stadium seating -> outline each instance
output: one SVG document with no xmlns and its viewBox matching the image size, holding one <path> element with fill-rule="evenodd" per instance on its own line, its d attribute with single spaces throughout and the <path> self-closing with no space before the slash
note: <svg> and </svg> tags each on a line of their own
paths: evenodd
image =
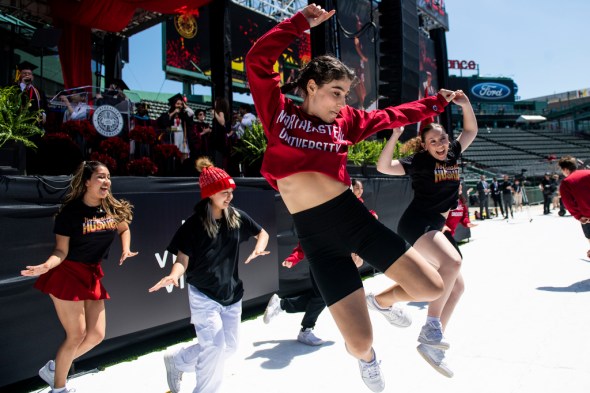
<svg viewBox="0 0 590 393">
<path fill-rule="evenodd" d="M 515 175 L 521 174 L 523 170 L 527 172 L 527 176 L 541 176 L 546 172 L 559 172 L 556 164 L 559 158 L 566 155 L 571 155 L 582 160 L 590 160 L 590 140 L 553 130 L 525 130 L 513 128 L 481 128 L 479 132 L 477 138 L 467 151 L 462 154 L 463 161 L 468 165 L 481 169 L 485 169 L 493 173 Z"/>
</svg>

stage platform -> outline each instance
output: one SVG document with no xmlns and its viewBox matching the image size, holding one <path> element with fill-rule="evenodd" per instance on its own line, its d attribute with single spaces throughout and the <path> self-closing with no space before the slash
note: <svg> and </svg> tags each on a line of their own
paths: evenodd
<svg viewBox="0 0 590 393">
<path fill-rule="evenodd" d="M 493 219 L 480 222 L 471 232 L 471 241 L 460 246 L 464 256 L 463 274 L 466 282 L 466 291 L 446 332 L 452 348 L 448 351 L 448 363 L 456 375 L 451 380 L 435 372 L 418 354 L 416 338 L 426 316 L 426 304 L 408 303 L 414 321 L 411 327 L 400 329 L 389 325 L 382 316 L 371 313 L 374 330 L 374 346 L 386 379 L 386 392 L 416 392 L 539 393 L 552 392 L 585 393 L 590 391 L 590 372 L 588 357 L 590 346 L 586 334 L 590 321 L 590 262 L 585 255 L 590 246 L 583 236 L 579 223 L 569 216 L 543 215 L 541 206 L 535 206 L 528 212 L 517 213 L 514 220 Z M 342 338 L 329 314 L 326 310 L 320 317 L 315 332 L 328 342 L 320 347 L 305 346 L 295 341 L 302 314 L 282 314 L 266 326 L 261 315 L 242 321 L 240 351 L 227 362 L 223 392 L 299 393 L 304 392 L 370 392 L 361 381 L 356 361 L 346 353 Z M 115 392 L 163 393 L 168 391 L 162 349 L 124 362 L 100 365 L 101 371 L 93 370 L 73 377 L 68 385 L 82 393 Z M 378 291 L 392 283 L 382 274 L 365 280 L 365 291 Z M 185 374 L 181 392 L 191 392 L 195 385 L 194 374 Z M 44 393 L 49 390 L 39 385 L 39 389 L 26 391 Z M 167 349 L 173 349 L 190 343 L 178 342 Z"/>
</svg>

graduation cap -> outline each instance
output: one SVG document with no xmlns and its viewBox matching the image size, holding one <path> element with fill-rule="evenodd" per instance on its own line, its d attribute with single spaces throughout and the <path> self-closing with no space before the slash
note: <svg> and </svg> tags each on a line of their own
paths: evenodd
<svg viewBox="0 0 590 393">
<path fill-rule="evenodd" d="M 24 61 L 16 65 L 15 80 L 15 82 L 19 82 L 21 78 L 21 74 L 23 70 L 30 70 L 31 72 L 38 68 L 37 66 L 27 61 Z"/>
<path fill-rule="evenodd" d="M 109 85 L 115 85 L 122 90 L 130 90 L 129 88 L 123 80 L 119 78 L 114 78 Z"/>
<path fill-rule="evenodd" d="M 37 66 L 27 61 L 23 61 L 17 65 L 17 69 L 22 72 L 24 70 L 29 70 L 33 71 L 38 68 Z"/>
<path fill-rule="evenodd" d="M 170 106 L 174 106 L 177 101 L 180 100 L 185 101 L 184 97 L 181 93 L 177 93 L 177 94 L 173 96 L 168 99 L 168 102 Z"/>
</svg>

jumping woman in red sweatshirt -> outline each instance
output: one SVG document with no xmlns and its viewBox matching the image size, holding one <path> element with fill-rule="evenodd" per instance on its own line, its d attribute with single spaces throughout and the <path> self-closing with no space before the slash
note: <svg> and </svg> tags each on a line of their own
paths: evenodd
<svg viewBox="0 0 590 393">
<path fill-rule="evenodd" d="M 455 93 L 444 89 L 436 96 L 395 107 L 367 112 L 346 106 L 346 98 L 355 79 L 354 72 L 333 56 L 320 56 L 311 60 L 302 70 L 298 79 L 284 88 L 298 88 L 304 99 L 300 107 L 282 94 L 279 75 L 273 67 L 285 49 L 306 30 L 319 25 L 335 14 L 334 10 L 328 12 L 312 3 L 292 17 L 280 23 L 264 35 L 253 45 L 246 58 L 247 74 L 256 109 L 268 140 L 261 173 L 281 195 L 294 220 L 298 236 L 319 289 L 344 339 L 347 351 L 357 359 L 363 380 L 372 391 L 378 392 L 384 390 L 384 381 L 372 345 L 372 329 L 362 283 L 357 269 L 350 256 L 354 253 L 398 283 L 397 296 L 408 301 L 428 301 L 436 299 L 443 293 L 444 285 L 438 272 L 399 236 L 375 219 L 350 190 L 350 178 L 346 170 L 348 147 L 381 130 L 417 122 L 442 112 Z"/>
</svg>

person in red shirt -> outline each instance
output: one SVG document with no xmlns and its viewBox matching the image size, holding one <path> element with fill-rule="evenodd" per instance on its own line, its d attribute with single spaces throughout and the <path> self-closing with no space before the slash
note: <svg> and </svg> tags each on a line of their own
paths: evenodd
<svg viewBox="0 0 590 393">
<path fill-rule="evenodd" d="M 381 130 L 417 122 L 441 112 L 455 96 L 455 91 L 441 90 L 436 96 L 393 107 L 367 112 L 346 106 L 346 98 L 355 79 L 354 71 L 332 56 L 319 56 L 306 63 L 295 81 L 280 87 L 280 74 L 273 68 L 286 48 L 305 31 L 321 24 L 334 15 L 335 11 L 327 11 L 312 3 L 292 17 L 280 23 L 258 39 L 246 56 L 247 77 L 258 116 L 268 141 L 260 172 L 280 194 L 293 218 L 301 245 L 310 263 L 310 267 L 319 290 L 343 336 L 348 352 L 357 359 L 363 381 L 372 391 L 383 391 L 384 381 L 372 345 L 372 329 L 361 278 L 350 256 L 353 252 L 399 284 L 398 297 L 408 301 L 427 301 L 436 299 L 443 293 L 444 285 L 438 272 L 399 236 L 375 219 L 350 190 L 350 178 L 346 170 L 348 147 Z M 303 98 L 302 105 L 297 105 L 283 93 L 297 87 Z"/>
<path fill-rule="evenodd" d="M 564 156 L 559 160 L 558 164 L 565 178 L 560 184 L 559 191 L 563 204 L 573 217 L 578 220 L 581 224 L 584 235 L 590 242 L 590 170 L 586 169 L 577 169 L 577 162 L 575 158 L 571 156 Z M 590 250 L 587 250 L 587 257 L 590 258 Z"/>
<path fill-rule="evenodd" d="M 128 258 L 138 254 L 130 250 L 131 235 L 129 225 L 133 217 L 132 206 L 128 201 L 115 199 L 111 193 L 111 180 L 109 171 L 103 163 L 96 161 L 85 161 L 79 167 L 71 181 L 71 189 L 55 219 L 54 232 L 56 236 L 55 250 L 43 264 L 26 267 L 20 274 L 24 276 L 40 276 L 33 286 L 51 297 L 59 319 L 67 335 L 57 352 L 55 360 L 50 360 L 39 371 L 39 376 L 52 388 L 52 392 L 68 392 L 66 385 L 67 376 L 73 361 L 97 346 L 104 339 L 106 327 L 105 305 L 104 300 L 110 298 L 100 279 L 104 276 L 101 264 L 102 260 L 107 258 L 109 249 L 116 235 L 120 237 L 122 244 L 122 253 L 119 259 L 119 266 Z"/>
</svg>

